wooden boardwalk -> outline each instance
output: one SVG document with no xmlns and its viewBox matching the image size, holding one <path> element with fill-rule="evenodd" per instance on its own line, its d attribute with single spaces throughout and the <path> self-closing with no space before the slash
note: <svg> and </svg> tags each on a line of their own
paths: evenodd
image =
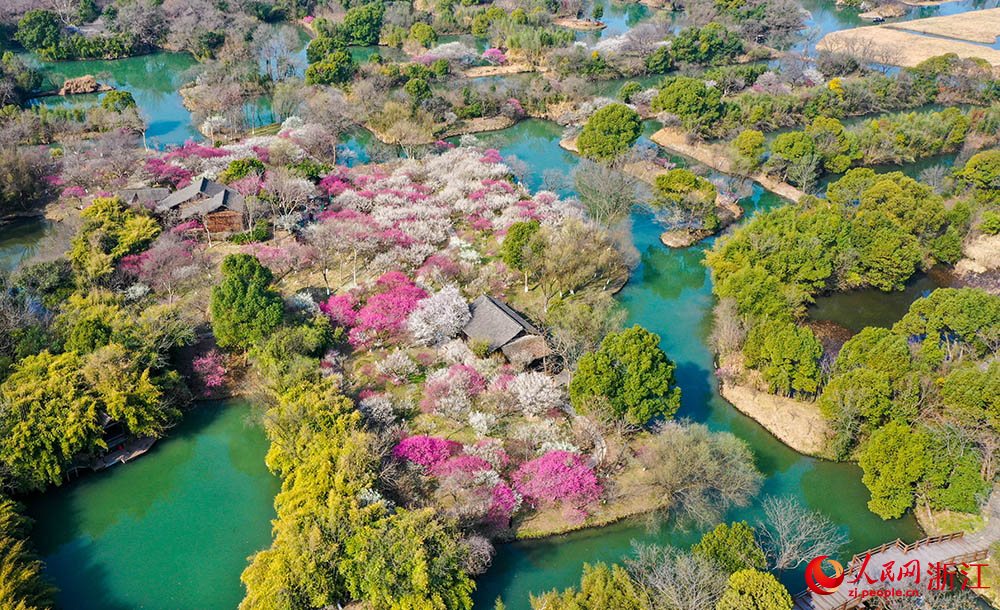
<svg viewBox="0 0 1000 610">
<path fill-rule="evenodd" d="M 894 589 L 926 591 L 933 576 L 927 572 L 933 564 L 944 564 L 981 563 L 986 557 L 990 545 L 1000 539 L 1000 495 L 994 494 L 990 501 L 990 514 L 988 524 L 982 531 L 966 536 L 962 532 L 926 538 L 907 545 L 898 539 L 854 556 L 845 568 L 845 579 L 835 593 L 827 595 L 816 595 L 807 589 L 794 597 L 794 610 L 844 610 L 861 607 L 862 603 L 860 596 L 863 591 Z M 918 561 L 919 581 L 911 577 L 883 582 L 881 578 L 883 567 L 891 561 L 893 577 L 897 576 L 904 565 L 914 560 Z M 857 584 L 851 584 L 858 576 L 864 564 L 866 554 L 871 556 Z M 857 588 L 858 595 L 851 598 L 850 593 Z M 975 574 L 975 568 L 969 570 L 970 577 Z M 871 585 L 866 575 L 876 582 Z"/>
</svg>

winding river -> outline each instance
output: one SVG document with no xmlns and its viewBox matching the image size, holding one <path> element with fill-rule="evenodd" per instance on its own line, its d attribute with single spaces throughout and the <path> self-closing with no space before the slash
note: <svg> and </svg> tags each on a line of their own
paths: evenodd
<svg viewBox="0 0 1000 610">
<path fill-rule="evenodd" d="M 46 563 L 46 571 L 61 590 L 59 604 L 67 608 L 131 609 L 234 608 L 243 594 L 239 576 L 250 554 L 268 545 L 277 482 L 263 464 L 267 446 L 261 430 L 245 425 L 247 405 L 234 402 L 205 404 L 192 411 L 171 435 L 136 463 L 81 477 L 45 494 L 25 499 L 31 516 L 36 519 L 33 537 Z M 658 242 L 659 227 L 643 212 L 632 217 L 632 233 L 642 260 L 619 297 L 629 313 L 629 320 L 660 334 L 662 347 L 675 362 L 684 400 L 678 416 L 731 432 L 749 444 L 766 479 L 761 495 L 791 495 L 840 524 L 850 537 L 846 555 L 897 537 L 912 541 L 922 535 L 912 515 L 885 522 L 865 508 L 869 496 L 856 465 L 806 458 L 789 449 L 754 422 L 739 413 L 718 395 L 711 354 L 706 344 L 713 298 L 708 273 L 700 261 L 711 240 L 680 250 L 668 250 Z M 617 561 L 630 552 L 631 540 L 686 546 L 697 540 L 700 531 L 682 531 L 669 524 L 652 530 L 636 519 L 598 529 L 501 546 L 489 572 L 478 580 L 476 608 L 489 609 L 498 595 L 511 610 L 527 610 L 529 594 L 577 584 L 584 562 Z M 167 146 L 197 136 L 175 90 L 192 61 L 184 55 L 160 53 L 122 61 L 60 63 L 46 69 L 70 76 L 107 71 L 115 85 L 130 90 L 151 120 L 149 135 Z M 540 188 L 547 169 L 565 174 L 578 162 L 575 156 L 557 147 L 562 129 L 553 123 L 531 119 L 483 139 L 528 164 L 527 187 Z M 889 298 L 874 292 L 839 295 L 820 301 L 812 315 L 856 329 L 863 324 L 890 324 L 904 312 L 911 301 L 935 286 L 933 277 L 916 279 L 908 290 Z M 7 265 L 45 231 L 42 224 L 10 231 L 10 225 L 0 230 L 0 265 Z M 850 11 L 834 11 L 829 0 L 806 0 L 819 30 L 858 26 Z M 742 203 L 749 215 L 782 204 L 778 198 L 759 189 Z M 644 16 L 607 6 L 605 15 L 629 28 Z M 756 522 L 764 517 L 756 505 L 732 511 L 726 518 Z M 350 137 L 346 145 L 364 161 L 366 138 L 364 134 Z M 793 593 L 801 588 L 801 572 L 789 571 L 781 576 Z M 932 10 L 984 8 L 988 4 L 964 0 Z M 646 123 L 646 135 L 656 124 Z"/>
</svg>

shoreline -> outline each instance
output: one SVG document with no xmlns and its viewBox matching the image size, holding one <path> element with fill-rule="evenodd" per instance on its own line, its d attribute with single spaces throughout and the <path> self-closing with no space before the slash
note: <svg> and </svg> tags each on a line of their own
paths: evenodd
<svg viewBox="0 0 1000 610">
<path fill-rule="evenodd" d="M 721 145 L 702 142 L 689 144 L 684 133 L 676 129 L 664 127 L 650 136 L 651 141 L 664 148 L 695 160 L 717 171 L 728 174 L 734 174 L 727 154 Z M 794 203 L 807 194 L 790 184 L 778 180 L 762 172 L 747 177 L 767 190 Z"/>
<path fill-rule="evenodd" d="M 786 446 L 801 454 L 820 459 L 831 460 L 829 441 L 832 435 L 832 430 L 817 405 L 762 392 L 746 386 L 720 381 L 719 394 L 737 410 L 755 421 Z"/>
</svg>

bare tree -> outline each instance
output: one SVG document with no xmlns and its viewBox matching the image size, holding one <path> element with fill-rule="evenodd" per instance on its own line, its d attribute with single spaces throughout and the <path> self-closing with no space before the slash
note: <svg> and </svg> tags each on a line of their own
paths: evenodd
<svg viewBox="0 0 1000 610">
<path fill-rule="evenodd" d="M 640 192 L 638 180 L 618 169 L 589 161 L 583 159 L 573 172 L 573 180 L 579 197 L 591 219 L 600 225 L 607 227 L 615 226 L 630 214 L 633 206 L 640 202 Z"/>
<path fill-rule="evenodd" d="M 651 516 L 656 522 L 674 514 L 680 519 L 702 524 L 717 523 L 730 507 L 746 505 L 759 490 L 762 478 L 754 466 L 752 454 L 744 442 L 729 433 L 712 433 L 705 425 L 668 421 L 657 426 L 655 433 L 646 442 L 639 456 L 640 463 L 645 467 L 641 478 L 637 483 L 658 496 L 661 509 Z"/>
<path fill-rule="evenodd" d="M 279 167 L 268 170 L 263 186 L 265 193 L 264 198 L 271 205 L 273 214 L 277 217 L 291 214 L 304 204 L 315 194 L 316 190 L 314 186 L 309 180 L 298 177 L 286 168 Z"/>
<path fill-rule="evenodd" d="M 633 543 L 634 557 L 625 560 L 627 569 L 632 578 L 643 587 L 645 606 L 654 610 L 711 610 L 715 608 L 723 589 L 720 585 L 727 576 L 709 559 L 670 547 Z"/>
<path fill-rule="evenodd" d="M 763 545 L 773 568 L 779 571 L 796 568 L 820 555 L 834 555 L 849 539 L 841 528 L 818 512 L 810 510 L 791 497 L 776 497 L 772 496 L 765 499 L 762 504 L 765 512 L 765 521 L 758 523 L 758 529 L 761 533 Z"/>
</svg>

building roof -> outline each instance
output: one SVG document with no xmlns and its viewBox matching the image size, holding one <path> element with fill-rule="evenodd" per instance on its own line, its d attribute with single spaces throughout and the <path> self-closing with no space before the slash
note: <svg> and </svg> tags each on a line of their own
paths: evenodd
<svg viewBox="0 0 1000 610">
<path fill-rule="evenodd" d="M 544 338 L 537 335 L 526 335 L 515 339 L 504 345 L 500 348 L 502 352 L 508 360 L 513 363 L 518 363 L 527 364 L 544 357 L 552 353 Z"/>
<path fill-rule="evenodd" d="M 119 191 L 119 197 L 125 202 L 129 204 L 134 203 L 145 203 L 147 202 L 158 203 L 170 195 L 170 189 L 163 187 L 141 187 L 139 188 L 126 188 Z"/>
<path fill-rule="evenodd" d="M 525 334 L 538 335 L 539 331 L 520 315 L 504 303 L 487 295 L 482 295 L 471 304 L 472 317 L 463 329 L 464 334 L 471 339 L 484 341 L 488 342 L 488 351 L 492 352 L 509 343 L 520 335 Z"/>
<path fill-rule="evenodd" d="M 187 218 L 196 214 L 206 214 L 221 208 L 225 208 L 241 212 L 245 211 L 245 201 L 241 194 L 230 188 L 203 177 L 195 180 L 187 186 L 162 199 L 155 209 L 159 213 L 164 213 L 183 204 L 202 199 L 208 199 L 204 203 L 185 209 L 182 218 Z M 190 211 L 194 208 L 198 208 L 194 211 Z"/>
</svg>

